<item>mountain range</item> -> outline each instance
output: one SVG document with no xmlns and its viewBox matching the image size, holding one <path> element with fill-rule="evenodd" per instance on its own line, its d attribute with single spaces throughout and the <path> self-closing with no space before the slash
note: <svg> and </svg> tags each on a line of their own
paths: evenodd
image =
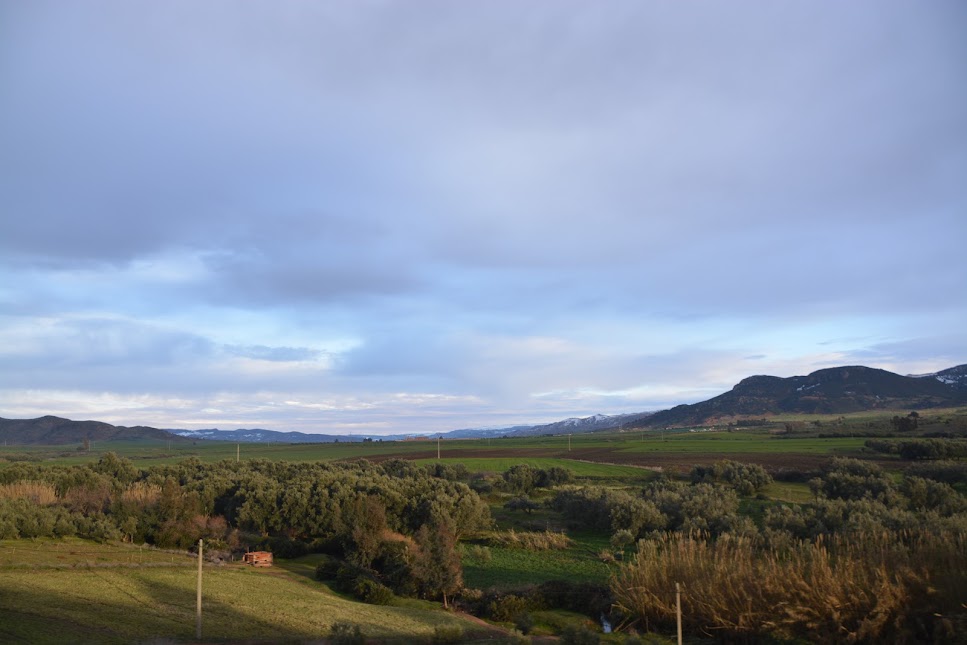
<svg viewBox="0 0 967 645">
<path fill-rule="evenodd" d="M 580 433 L 619 429 L 673 427 L 714 424 L 751 417 L 762 417 L 781 413 L 836 414 L 879 409 L 914 410 L 967 404 L 967 368 L 966 364 L 929 374 L 903 376 L 888 371 L 861 366 L 851 366 L 822 369 L 806 376 L 782 377 L 758 375 L 743 379 L 729 391 L 706 401 L 678 406 L 663 411 L 571 418 L 549 424 L 512 426 L 504 428 L 462 429 L 441 434 L 445 439 Z M 73 421 L 53 416 L 45 416 L 37 419 L 0 419 L 0 439 L 15 444 L 40 444 L 51 445 L 77 443 L 85 439 L 97 441 L 147 438 L 176 440 L 201 439 L 241 442 L 314 443 L 320 442 L 404 439 L 413 435 L 341 435 L 286 432 L 258 429 L 220 430 L 166 430 L 143 426 L 125 427 L 94 421 Z"/>
</svg>

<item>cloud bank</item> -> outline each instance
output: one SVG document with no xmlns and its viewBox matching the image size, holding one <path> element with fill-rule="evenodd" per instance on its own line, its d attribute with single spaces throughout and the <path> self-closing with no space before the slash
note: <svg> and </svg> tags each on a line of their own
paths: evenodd
<svg viewBox="0 0 967 645">
<path fill-rule="evenodd" d="M 606 3 L 282 2 L 0 3 L 0 370 L 0 416 L 53 414 L 168 427 L 259 426 L 282 430 L 396 432 L 557 420 L 567 416 L 647 410 L 708 398 L 754 372 L 787 376 L 855 362 L 905 373 L 932 371 L 967 361 L 967 264 L 962 249 L 967 233 L 967 11 L 959 2 L 733 3 L 697 6 L 617 1 Z"/>
</svg>

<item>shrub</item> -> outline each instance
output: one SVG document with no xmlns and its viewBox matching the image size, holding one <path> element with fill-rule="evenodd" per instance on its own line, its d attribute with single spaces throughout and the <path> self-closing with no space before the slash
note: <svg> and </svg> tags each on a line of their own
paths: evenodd
<svg viewBox="0 0 967 645">
<path fill-rule="evenodd" d="M 573 583 L 561 580 L 555 580 L 542 583 L 538 588 L 538 592 L 541 596 L 543 605 L 552 609 L 562 609 L 587 615 L 593 619 L 610 610 L 612 603 L 610 589 L 606 586 L 590 583 Z"/>
<path fill-rule="evenodd" d="M 529 634 L 534 625 L 534 620 L 530 613 L 526 612 L 519 613 L 514 620 L 515 628 L 525 635 Z"/>
<path fill-rule="evenodd" d="M 340 622 L 332 624 L 329 635 L 329 640 L 332 645 L 365 645 L 365 638 L 359 625 Z"/>
<path fill-rule="evenodd" d="M 591 630 L 586 627 L 578 627 L 570 625 L 563 629 L 560 638 L 561 645 L 598 645 L 600 642 L 600 635 L 596 632 Z"/>
<path fill-rule="evenodd" d="M 432 640 L 433 645 L 448 645 L 462 642 L 464 638 L 464 630 L 458 626 L 438 626 L 434 628 Z"/>
<path fill-rule="evenodd" d="M 376 581 L 368 578 L 358 578 L 353 590 L 353 595 L 364 602 L 376 605 L 386 605 L 391 603 L 395 597 L 391 589 Z"/>
<path fill-rule="evenodd" d="M 489 563 L 492 559 L 492 555 L 490 550 L 487 546 L 479 545 L 471 545 L 467 547 L 466 552 L 467 557 L 479 563 L 484 564 Z"/>
<path fill-rule="evenodd" d="M 315 572 L 315 578 L 318 580 L 331 580 L 335 579 L 342 565 L 338 560 L 327 557 L 317 565 Z"/>
<path fill-rule="evenodd" d="M 528 514 L 535 510 L 539 509 L 541 507 L 540 503 L 531 500 L 526 495 L 515 497 L 508 501 L 503 507 L 512 510 L 521 510 Z"/>
<path fill-rule="evenodd" d="M 489 602 L 486 608 L 487 615 L 493 620 L 499 622 L 511 622 L 519 615 L 525 612 L 529 609 L 529 602 L 525 597 L 513 594 L 507 594 L 509 595 L 499 596 Z"/>
</svg>

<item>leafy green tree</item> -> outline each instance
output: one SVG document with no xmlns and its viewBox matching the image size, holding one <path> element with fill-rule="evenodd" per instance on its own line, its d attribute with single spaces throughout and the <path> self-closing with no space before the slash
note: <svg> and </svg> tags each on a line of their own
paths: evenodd
<svg viewBox="0 0 967 645">
<path fill-rule="evenodd" d="M 348 549 L 352 561 L 361 566 L 368 568 L 379 554 L 383 540 L 383 536 L 387 529 L 385 509 L 379 499 L 374 496 L 362 496 L 357 498 L 352 507 Z"/>
<path fill-rule="evenodd" d="M 538 471 L 530 466 L 525 464 L 518 464 L 513 466 L 503 473 L 503 478 L 502 487 L 509 492 L 520 494 L 525 494 L 530 492 L 537 486 L 538 476 Z"/>
<path fill-rule="evenodd" d="M 434 597 L 438 595 L 442 596 L 444 608 L 448 606 L 447 596 L 458 592 L 463 586 L 461 559 L 456 547 L 456 541 L 453 530 L 443 522 L 432 526 L 423 524 L 415 536 L 416 547 L 411 554 L 410 566 L 412 574 L 425 594 Z"/>
</svg>

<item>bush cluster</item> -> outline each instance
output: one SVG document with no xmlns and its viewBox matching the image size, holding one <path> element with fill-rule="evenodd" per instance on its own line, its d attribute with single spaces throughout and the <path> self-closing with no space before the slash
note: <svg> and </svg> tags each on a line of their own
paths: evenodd
<svg viewBox="0 0 967 645">
<path fill-rule="evenodd" d="M 754 464 L 746 464 L 728 460 L 724 460 L 709 466 L 695 466 L 690 474 L 690 478 L 693 483 L 721 483 L 731 486 L 739 495 L 750 496 L 772 483 L 772 478 L 761 466 Z"/>
<path fill-rule="evenodd" d="M 571 524 L 577 527 L 615 533 L 624 529 L 637 539 L 658 531 L 706 531 L 716 535 L 728 532 L 744 533 L 756 530 L 750 520 L 738 513 L 739 503 L 737 494 L 730 488 L 703 483 L 694 485 L 668 480 L 661 480 L 643 487 L 636 496 L 630 492 L 599 487 L 567 488 L 560 490 L 551 501 L 552 507 L 564 514 Z"/>
</svg>

